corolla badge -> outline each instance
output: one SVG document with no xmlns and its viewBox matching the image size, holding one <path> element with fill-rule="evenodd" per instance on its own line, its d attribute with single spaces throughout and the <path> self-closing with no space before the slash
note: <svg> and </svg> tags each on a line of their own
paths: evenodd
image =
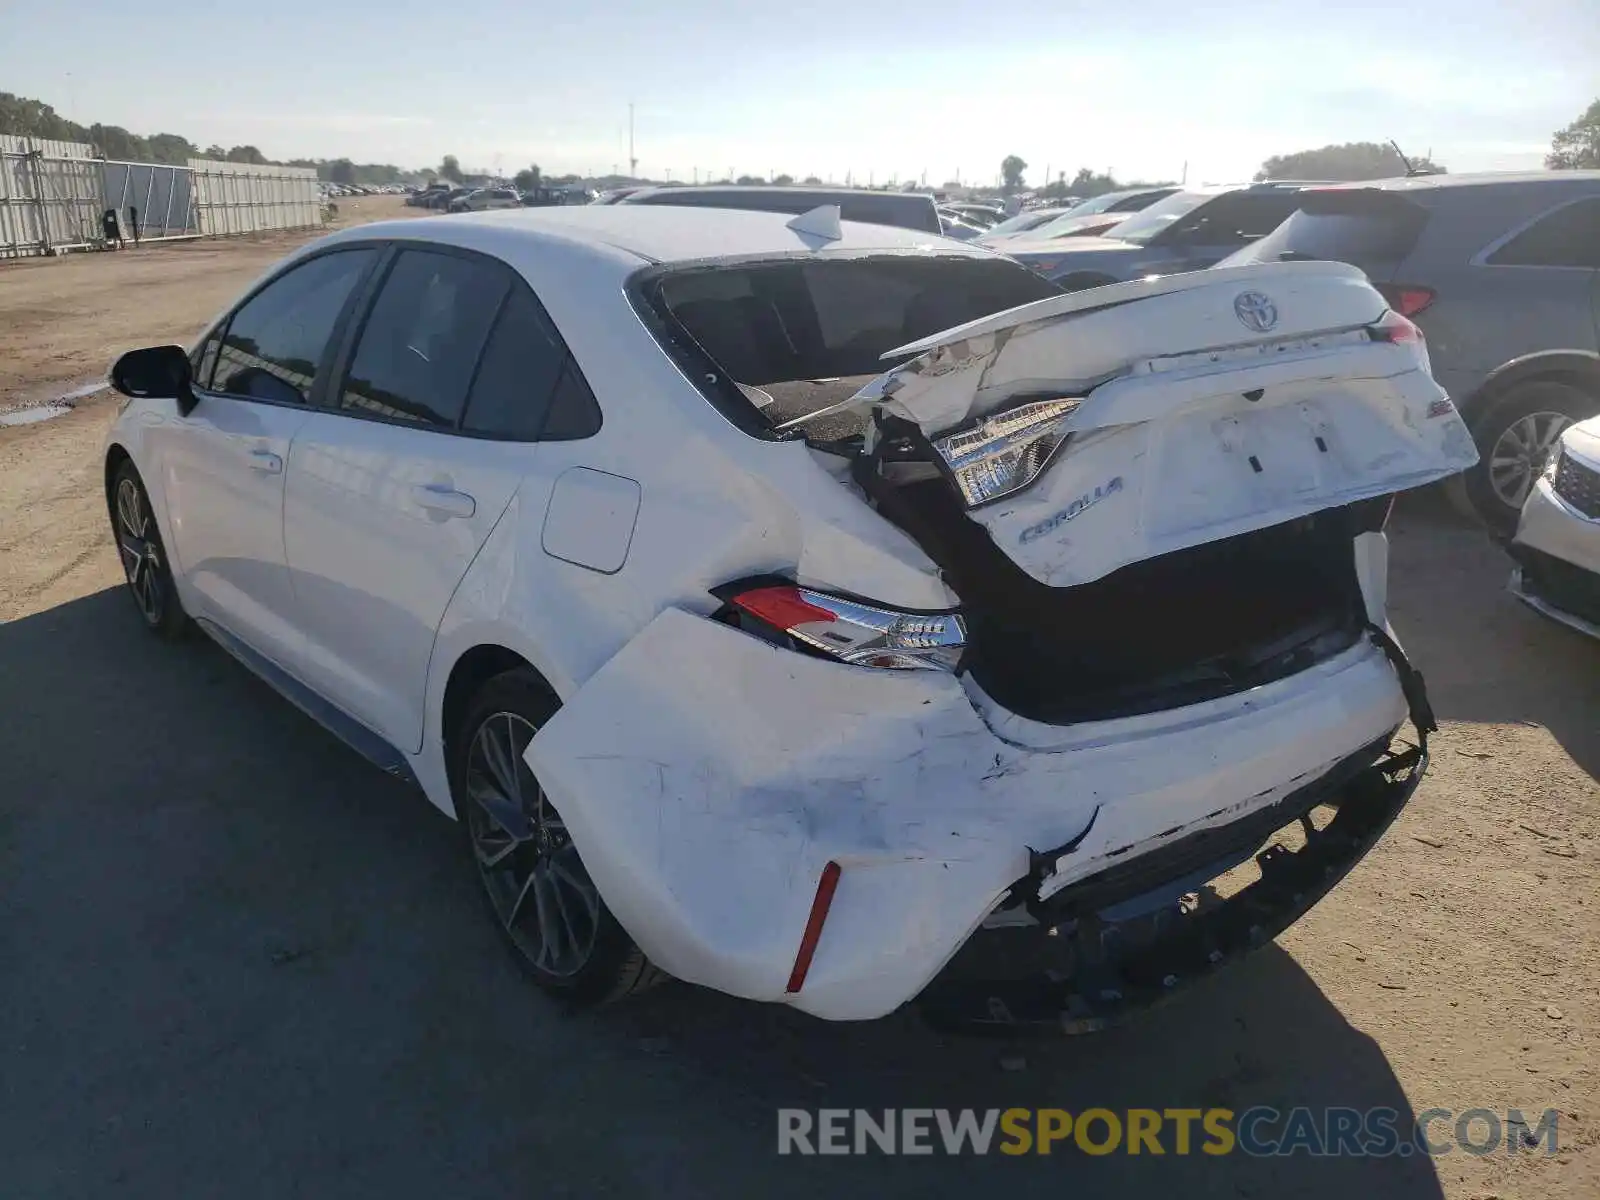
<svg viewBox="0 0 1600 1200">
<path fill-rule="evenodd" d="M 1252 291 L 1245 291 L 1236 296 L 1233 305 L 1236 315 L 1243 325 L 1256 332 L 1265 333 L 1271 331 L 1279 321 L 1278 309 L 1272 299 L 1263 293 Z"/>
<path fill-rule="evenodd" d="M 1114 476 L 1105 483 L 1075 499 L 1071 504 L 1039 522 L 1023 530 L 1018 540 L 1020 544 L 1025 545 L 1052 532 L 1103 499 L 1122 490 L 1124 482 L 1120 476 Z"/>
</svg>

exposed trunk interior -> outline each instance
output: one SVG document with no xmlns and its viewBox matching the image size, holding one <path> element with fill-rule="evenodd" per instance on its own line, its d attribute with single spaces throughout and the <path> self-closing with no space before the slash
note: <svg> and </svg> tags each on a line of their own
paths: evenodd
<svg viewBox="0 0 1600 1200">
<path fill-rule="evenodd" d="M 914 537 L 944 571 L 968 621 L 968 670 L 988 695 L 1022 717 L 1058 724 L 1139 714 L 1224 696 L 1295 673 L 1354 644 L 1365 626 L 1365 609 L 1355 572 L 1352 538 L 1365 529 L 1380 528 L 1389 498 L 1352 505 L 1127 566 L 1091 584 L 1059 589 L 1035 581 L 997 548 L 984 528 L 966 516 L 952 489 L 942 478 L 876 488 L 880 510 Z"/>
</svg>

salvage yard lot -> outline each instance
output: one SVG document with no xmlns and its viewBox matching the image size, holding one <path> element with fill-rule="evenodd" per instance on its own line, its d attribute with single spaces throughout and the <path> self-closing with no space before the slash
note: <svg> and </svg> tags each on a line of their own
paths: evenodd
<svg viewBox="0 0 1600 1200">
<path fill-rule="evenodd" d="M 1431 496 L 1407 497 L 1393 523 L 1391 618 L 1428 681 L 1441 721 L 1430 777 L 1376 852 L 1276 946 L 1125 1027 L 1094 1038 L 1010 1045 L 935 1037 L 909 1016 L 843 1027 L 675 985 L 595 1016 L 565 1017 L 519 976 L 481 915 L 454 827 L 417 795 L 376 772 L 202 638 L 165 648 L 140 630 L 107 535 L 98 453 L 114 406 L 104 394 L 55 421 L 0 431 L 0 1020 L 5 1106 L 0 1125 L 0 1197 L 378 1195 L 926 1196 L 1004 1187 L 1016 1194 L 1595 1198 L 1600 1184 L 1600 647 L 1532 616 L 1505 596 L 1506 557 Z M 1384 1161 L 1056 1155 L 1022 1161 L 879 1158 L 826 1162 L 776 1157 L 777 1107 L 1249 1107 L 1253 1105 L 1559 1110 L 1560 1153 Z M 121 348 L 188 337 L 301 236 L 278 236 L 0 266 L 0 407 L 53 397 L 99 373 Z M 409 214 L 392 196 L 346 202 L 341 223 Z"/>
</svg>

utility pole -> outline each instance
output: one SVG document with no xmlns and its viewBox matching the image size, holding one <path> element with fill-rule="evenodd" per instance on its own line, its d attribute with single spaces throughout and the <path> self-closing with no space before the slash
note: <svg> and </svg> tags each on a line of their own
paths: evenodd
<svg viewBox="0 0 1600 1200">
<path fill-rule="evenodd" d="M 1187 178 L 1188 163 L 1186 159 L 1183 164 L 1180 182 L 1180 186 L 1186 185 Z"/>
<path fill-rule="evenodd" d="M 629 128 L 629 150 L 630 176 L 637 179 L 637 159 L 635 153 L 634 128 L 634 105 L 631 101 L 628 106 Z"/>
</svg>

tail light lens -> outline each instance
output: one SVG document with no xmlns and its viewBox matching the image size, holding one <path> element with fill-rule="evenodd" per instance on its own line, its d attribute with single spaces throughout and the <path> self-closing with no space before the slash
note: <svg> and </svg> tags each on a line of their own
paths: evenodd
<svg viewBox="0 0 1600 1200">
<path fill-rule="evenodd" d="M 1436 293 L 1433 289 L 1419 286 L 1398 284 L 1377 284 L 1377 289 L 1389 303 L 1394 311 L 1407 318 L 1413 318 L 1428 308 L 1436 298 Z"/>
<path fill-rule="evenodd" d="M 891 669 L 956 669 L 966 642 L 966 627 L 958 612 L 911 613 L 838 597 L 792 585 L 768 585 L 723 593 L 727 603 L 741 614 L 816 651 L 850 664 Z"/>
<path fill-rule="evenodd" d="M 1392 309 L 1382 316 L 1374 325 L 1367 327 L 1368 335 L 1375 341 L 1395 344 L 1422 343 L 1425 339 L 1420 327 L 1396 310 Z"/>
<path fill-rule="evenodd" d="M 935 439 L 932 443 L 969 509 L 1022 490 L 1037 479 L 1069 436 L 1063 425 L 1082 402 L 1074 397 L 1025 404 L 989 417 L 971 428 Z"/>
</svg>

